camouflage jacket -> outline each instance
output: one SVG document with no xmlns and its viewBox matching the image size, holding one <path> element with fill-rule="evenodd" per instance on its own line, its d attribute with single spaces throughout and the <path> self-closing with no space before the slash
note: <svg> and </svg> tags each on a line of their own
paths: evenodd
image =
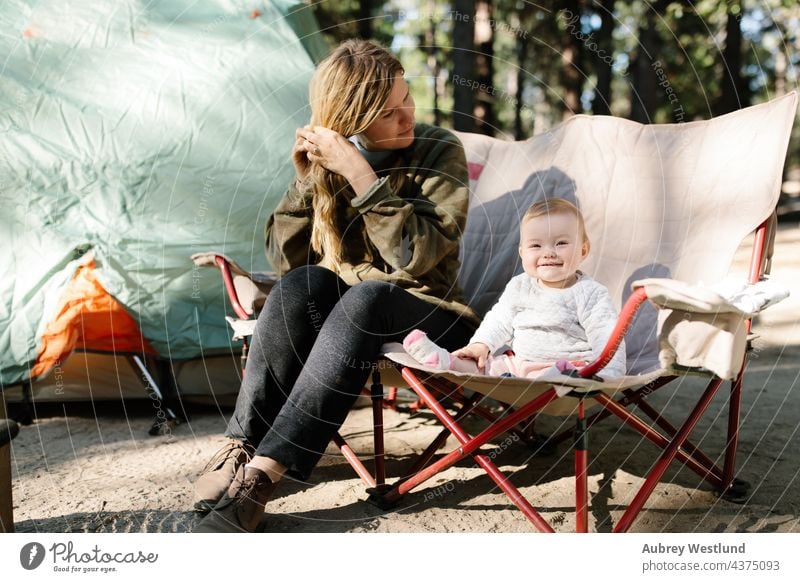
<svg viewBox="0 0 800 582">
<path fill-rule="evenodd" d="M 469 200 L 467 167 L 463 146 L 451 132 L 435 126 L 416 124 L 414 144 L 389 157 L 374 168 L 378 179 L 363 196 L 352 197 L 341 218 L 340 228 L 344 233 L 343 242 L 344 256 L 338 274 L 349 286 L 365 280 L 380 280 L 395 284 L 426 301 L 463 315 L 475 325 L 480 320 L 466 304 L 457 281 L 459 270 L 459 241 L 465 227 Z M 313 251 L 310 243 L 313 215 L 311 190 L 301 192 L 292 184 L 268 221 L 266 229 L 267 256 L 279 275 L 306 264 L 325 264 L 325 260 Z M 393 170 L 397 187 L 393 189 L 389 177 Z"/>
</svg>

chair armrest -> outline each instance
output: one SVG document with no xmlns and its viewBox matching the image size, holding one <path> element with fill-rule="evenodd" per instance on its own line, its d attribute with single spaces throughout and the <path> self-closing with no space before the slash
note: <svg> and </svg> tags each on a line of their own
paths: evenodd
<svg viewBox="0 0 800 582">
<path fill-rule="evenodd" d="M 647 293 L 643 287 L 634 290 L 633 294 L 629 298 L 624 305 L 619 318 L 606 345 L 598 358 L 577 371 L 578 375 L 585 378 L 589 378 L 595 375 L 607 365 L 613 357 L 631 326 L 635 315 L 638 310 L 647 298 Z"/>
<path fill-rule="evenodd" d="M 744 361 L 749 314 L 735 307 L 714 291 L 671 279 L 648 279 L 633 283 L 634 292 L 623 307 L 620 317 L 602 353 L 596 360 L 577 372 L 580 377 L 592 377 L 610 361 L 631 325 L 635 314 L 645 300 L 649 300 L 658 308 L 666 311 L 665 317 L 661 319 L 659 327 L 659 360 L 663 369 L 691 368 L 708 370 L 723 379 L 734 379 L 740 371 Z"/>
<path fill-rule="evenodd" d="M 213 252 L 196 253 L 190 257 L 197 266 L 217 267 L 221 273 L 226 291 L 234 311 L 239 318 L 245 320 L 250 318 L 263 303 L 267 295 L 277 281 L 277 275 L 273 272 L 248 272 L 230 258 L 222 254 Z"/>
</svg>

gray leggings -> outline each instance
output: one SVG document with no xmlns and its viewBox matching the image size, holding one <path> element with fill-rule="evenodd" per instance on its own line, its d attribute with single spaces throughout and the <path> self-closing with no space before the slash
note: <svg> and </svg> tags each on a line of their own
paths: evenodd
<svg viewBox="0 0 800 582">
<path fill-rule="evenodd" d="M 422 329 L 438 344 L 450 350 L 465 346 L 474 331 L 473 325 L 452 312 L 438 308 L 388 282 L 366 281 L 349 288 L 333 271 L 317 266 L 308 266 L 293 270 L 283 277 L 271 292 L 256 325 L 244 378 L 226 435 L 253 444 L 257 455 L 270 457 L 285 466 L 293 477 L 306 480 L 335 433 L 340 427 L 368 379 L 372 363 L 376 361 L 383 343 L 402 340 L 414 328 Z"/>
</svg>

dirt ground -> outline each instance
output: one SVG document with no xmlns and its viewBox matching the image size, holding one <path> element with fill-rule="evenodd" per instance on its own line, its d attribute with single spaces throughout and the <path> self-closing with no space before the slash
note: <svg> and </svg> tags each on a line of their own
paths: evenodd
<svg viewBox="0 0 800 582">
<path fill-rule="evenodd" d="M 193 408 L 190 422 L 179 426 L 168 436 L 148 437 L 152 411 L 146 402 L 123 409 L 105 406 L 65 407 L 23 429 L 12 448 L 14 512 L 17 532 L 190 532 L 199 517 L 190 511 L 192 481 L 216 449 L 225 441 L 222 434 L 230 409 Z M 690 471 L 674 466 L 668 470 L 631 530 L 643 532 L 800 532 L 800 459 L 798 367 L 800 360 L 800 229 L 792 223 L 779 229 L 772 279 L 793 289 L 795 295 L 761 315 L 753 328 L 760 336 L 750 357 L 741 413 L 742 424 L 737 466 L 739 478 L 751 483 L 749 498 L 741 505 L 720 499 Z M 470 459 L 456 465 L 408 496 L 391 512 L 366 503 L 364 487 L 333 447 L 307 483 L 286 482 L 268 504 L 261 528 L 267 532 L 528 532 L 534 528 Z M 607 420 L 592 429 L 589 474 L 591 530 L 611 531 L 657 456 L 657 449 L 614 420 Z M 520 441 L 499 438 L 494 445 L 495 461 L 557 531 L 575 531 L 573 460 L 569 445 L 561 443 L 551 455 L 536 455 Z M 411 415 L 386 411 L 387 475 L 401 476 L 415 454 L 440 430 L 429 411 Z M 650 401 L 670 419 L 684 417 L 700 395 L 704 382 L 689 378 L 664 389 Z M 692 433 L 692 441 L 715 454 L 722 450 L 725 438 L 727 388 L 722 389 L 709 412 Z M 341 432 L 365 460 L 371 452 L 371 411 L 365 408 L 353 411 Z M 544 434 L 556 431 L 571 421 L 544 419 L 537 426 Z M 743 270 L 750 253 L 745 244 L 738 254 L 734 270 Z M 439 453 L 450 451 L 456 442 L 451 438 Z"/>
</svg>

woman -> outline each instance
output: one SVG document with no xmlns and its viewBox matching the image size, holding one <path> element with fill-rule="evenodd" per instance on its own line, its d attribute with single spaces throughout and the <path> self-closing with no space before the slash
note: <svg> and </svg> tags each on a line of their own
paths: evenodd
<svg viewBox="0 0 800 582">
<path fill-rule="evenodd" d="M 464 345 L 476 327 L 477 317 L 465 304 L 457 284 L 459 240 L 465 224 L 468 204 L 468 179 L 463 147 L 448 130 L 414 123 L 414 104 L 399 61 L 382 47 L 367 41 L 346 41 L 318 66 L 310 86 L 311 124 L 297 130 L 292 156 L 297 177 L 267 223 L 267 255 L 281 276 L 257 322 L 246 373 L 226 435 L 232 439 L 209 463 L 195 486 L 196 509 L 212 509 L 194 531 L 254 531 L 261 519 L 265 503 L 285 473 L 305 481 L 357 399 L 384 342 L 399 341 L 417 326 L 448 350 Z"/>
</svg>

